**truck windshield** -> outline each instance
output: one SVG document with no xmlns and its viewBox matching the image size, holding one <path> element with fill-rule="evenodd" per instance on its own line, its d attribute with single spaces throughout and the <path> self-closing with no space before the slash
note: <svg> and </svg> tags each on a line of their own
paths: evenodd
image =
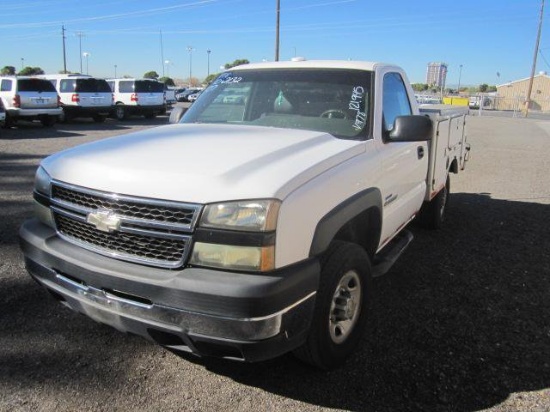
<svg viewBox="0 0 550 412">
<path fill-rule="evenodd" d="M 371 72 L 356 70 L 320 69 L 263 69 L 226 72 L 220 75 L 201 95 L 182 118 L 182 123 L 231 123 L 327 132 L 339 138 L 356 139 L 365 138 L 370 124 L 369 102 L 371 79 Z"/>
</svg>

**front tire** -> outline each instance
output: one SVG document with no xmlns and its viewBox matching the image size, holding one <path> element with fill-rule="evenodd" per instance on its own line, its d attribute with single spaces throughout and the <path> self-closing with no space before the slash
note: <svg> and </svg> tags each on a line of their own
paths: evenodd
<svg viewBox="0 0 550 412">
<path fill-rule="evenodd" d="M 327 370 L 342 366 L 358 345 L 365 329 L 371 298 L 371 267 L 368 255 L 360 246 L 348 242 L 334 241 L 321 260 L 321 276 L 319 288 L 316 298 L 314 313 L 308 336 L 304 345 L 295 350 L 294 354 L 303 361 L 319 368 Z"/>
</svg>

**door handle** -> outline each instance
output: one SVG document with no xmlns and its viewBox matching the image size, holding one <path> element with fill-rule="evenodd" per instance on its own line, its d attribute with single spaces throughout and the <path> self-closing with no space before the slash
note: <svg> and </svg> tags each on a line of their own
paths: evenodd
<svg viewBox="0 0 550 412">
<path fill-rule="evenodd" d="M 417 153 L 418 159 L 422 159 L 424 155 L 424 147 L 420 146 L 418 147 L 417 148 Z"/>
</svg>

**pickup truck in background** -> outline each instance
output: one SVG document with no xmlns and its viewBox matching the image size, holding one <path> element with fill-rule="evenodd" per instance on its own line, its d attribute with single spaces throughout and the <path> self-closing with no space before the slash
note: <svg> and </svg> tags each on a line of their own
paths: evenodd
<svg viewBox="0 0 550 412">
<path fill-rule="evenodd" d="M 43 160 L 36 173 L 34 195 L 36 216 L 22 224 L 20 235 L 26 266 L 31 276 L 65 306 L 122 331 L 138 334 L 172 350 L 245 361 L 260 361 L 292 351 L 303 360 L 324 370 L 340 366 L 356 348 L 364 331 L 372 296 L 371 277 L 386 273 L 413 238 L 406 225 L 416 217 L 424 227 L 437 228 L 443 224 L 450 187 L 450 174 L 463 170 L 469 151 L 464 129 L 467 109 L 431 105 L 419 110 L 404 70 L 389 64 L 351 61 L 303 61 L 253 64 L 237 67 L 221 74 L 186 112 L 178 106 L 171 115 L 173 124 L 83 145 L 57 153 Z"/>
</svg>

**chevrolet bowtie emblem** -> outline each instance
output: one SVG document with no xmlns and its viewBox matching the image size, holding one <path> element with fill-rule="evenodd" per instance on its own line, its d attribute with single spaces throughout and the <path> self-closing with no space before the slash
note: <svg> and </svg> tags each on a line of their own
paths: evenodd
<svg viewBox="0 0 550 412">
<path fill-rule="evenodd" d="M 119 230 L 121 223 L 121 219 L 111 212 L 106 210 L 99 210 L 101 211 L 92 212 L 88 214 L 87 218 L 87 222 L 95 226 L 97 230 L 104 232 L 110 233 Z"/>
</svg>

